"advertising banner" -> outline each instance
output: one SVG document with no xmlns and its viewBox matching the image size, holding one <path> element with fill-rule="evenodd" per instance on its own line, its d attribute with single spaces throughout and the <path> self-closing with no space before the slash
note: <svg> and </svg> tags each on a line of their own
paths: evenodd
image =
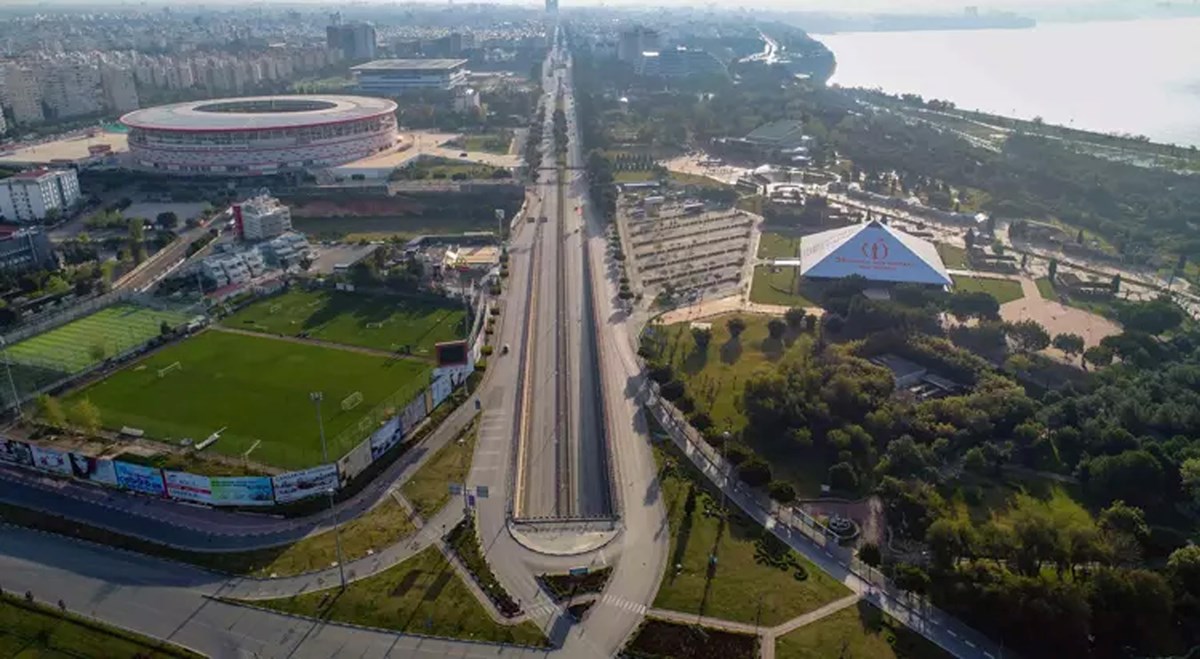
<svg viewBox="0 0 1200 659">
<path fill-rule="evenodd" d="M 163 475 L 168 496 L 178 500 L 206 504 L 212 504 L 210 477 L 183 472 L 163 470 Z"/>
<path fill-rule="evenodd" d="M 113 461 L 75 453 L 70 453 L 70 462 L 72 475 L 78 479 L 109 486 L 117 486 L 118 484 Z"/>
<path fill-rule="evenodd" d="M 69 459 L 69 454 L 55 449 L 33 445 L 32 447 L 32 454 L 35 468 L 52 473 L 69 476 L 72 474 L 72 470 Z"/>
<path fill-rule="evenodd" d="M 400 428 L 400 417 L 397 416 L 390 419 L 379 429 L 374 432 L 369 439 L 370 443 L 371 459 L 373 460 L 377 459 L 384 453 L 398 442 L 402 436 Z"/>
<path fill-rule="evenodd" d="M 114 463 L 117 482 L 118 486 L 131 491 L 158 496 L 165 496 L 165 487 L 160 469 L 119 461 Z"/>
<path fill-rule="evenodd" d="M 0 463 L 28 467 L 33 467 L 33 459 L 31 447 L 27 444 L 16 440 L 0 439 Z"/>
<path fill-rule="evenodd" d="M 405 436 L 411 433 L 414 428 L 425 418 L 427 414 L 424 395 L 420 394 L 409 403 L 400 414 L 400 424 L 401 436 Z"/>
<path fill-rule="evenodd" d="M 214 477 L 210 478 L 211 497 L 213 505 L 266 506 L 274 505 L 274 498 L 271 477 L 255 476 L 253 477 Z"/>
<path fill-rule="evenodd" d="M 435 377 L 430 387 L 430 391 L 432 396 L 432 409 L 438 406 L 453 392 L 453 386 L 450 375 L 447 372 Z"/>
<path fill-rule="evenodd" d="M 340 477 L 340 484 L 343 486 L 369 466 L 373 460 L 371 439 L 369 438 L 362 442 L 339 460 L 337 464 Z"/>
<path fill-rule="evenodd" d="M 286 473 L 272 477 L 275 499 L 278 504 L 286 503 L 325 493 L 329 490 L 339 488 L 337 464 L 327 464 L 300 471 Z"/>
</svg>

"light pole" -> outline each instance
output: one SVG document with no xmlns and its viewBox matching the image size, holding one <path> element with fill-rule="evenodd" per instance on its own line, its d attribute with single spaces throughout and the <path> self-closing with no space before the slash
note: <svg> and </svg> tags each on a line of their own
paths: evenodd
<svg viewBox="0 0 1200 659">
<path fill-rule="evenodd" d="M 5 368 L 11 391 L 13 403 L 18 419 L 22 418 L 22 411 L 20 405 L 20 400 L 15 386 L 15 382 L 11 370 L 11 365 L 8 347 L 8 343 L 4 337 L 0 336 L 0 346 L 2 346 L 4 354 L 4 360 Z"/>
<path fill-rule="evenodd" d="M 339 570 L 340 586 L 343 591 L 346 586 L 343 555 L 340 540 L 340 531 L 334 503 L 334 489 L 330 488 L 326 491 L 328 498 L 330 512 L 333 523 L 333 530 L 335 538 L 336 557 Z M 328 464 L 329 459 L 321 412 L 322 392 L 310 392 L 309 396 L 315 407 L 322 449 L 323 463 Z"/>
</svg>

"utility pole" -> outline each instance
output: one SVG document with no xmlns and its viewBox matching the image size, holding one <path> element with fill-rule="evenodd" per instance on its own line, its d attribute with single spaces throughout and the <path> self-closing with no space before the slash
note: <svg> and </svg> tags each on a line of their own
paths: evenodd
<svg viewBox="0 0 1200 659">
<path fill-rule="evenodd" d="M 330 487 L 327 491 L 330 514 L 333 521 L 333 530 L 335 537 L 336 557 L 339 570 L 340 586 L 343 591 L 346 587 L 346 580 L 344 568 L 344 563 L 340 538 L 340 530 L 334 504 L 334 489 Z M 324 464 L 328 464 L 329 459 L 321 412 L 322 392 L 310 392 L 309 396 L 315 405 Z"/>
</svg>

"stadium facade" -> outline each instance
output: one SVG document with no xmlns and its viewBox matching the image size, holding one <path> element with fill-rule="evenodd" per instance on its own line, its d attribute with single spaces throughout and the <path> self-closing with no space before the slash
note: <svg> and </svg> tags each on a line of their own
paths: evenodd
<svg viewBox="0 0 1200 659">
<path fill-rule="evenodd" d="M 899 283 L 911 283 L 944 286 L 952 285 L 952 281 L 933 243 L 902 232 L 876 220 L 830 230 L 803 237 L 801 241 L 800 270 L 803 277 L 828 279 L 859 275 L 871 281 Z"/>
<path fill-rule="evenodd" d="M 294 95 L 220 99 L 181 103 L 138 110 L 124 115 L 120 122 L 129 128 L 129 163 L 137 169 L 185 175 L 260 175 L 336 166 L 393 149 L 400 141 L 395 113 L 397 103 L 384 99 L 356 96 L 318 95 Z"/>
</svg>

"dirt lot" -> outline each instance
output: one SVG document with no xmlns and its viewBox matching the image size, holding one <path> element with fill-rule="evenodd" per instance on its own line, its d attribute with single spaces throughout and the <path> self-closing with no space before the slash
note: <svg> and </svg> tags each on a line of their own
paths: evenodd
<svg viewBox="0 0 1200 659">
<path fill-rule="evenodd" d="M 1042 298 L 1032 280 L 1022 276 L 1021 281 L 1025 297 L 1001 306 L 1000 312 L 1003 319 L 1012 322 L 1028 319 L 1034 320 L 1041 324 L 1051 336 L 1062 333 L 1074 333 L 1082 336 L 1087 347 L 1097 346 L 1103 338 L 1121 333 L 1121 328 L 1117 323 L 1096 314 Z M 1060 352 L 1051 348 L 1048 352 L 1063 357 Z"/>
</svg>

